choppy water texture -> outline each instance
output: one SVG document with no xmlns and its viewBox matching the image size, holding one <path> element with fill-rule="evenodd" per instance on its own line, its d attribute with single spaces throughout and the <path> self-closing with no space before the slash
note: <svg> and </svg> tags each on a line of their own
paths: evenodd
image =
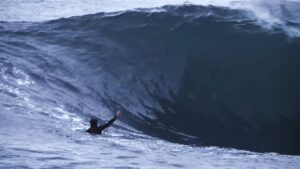
<svg viewBox="0 0 300 169">
<path fill-rule="evenodd" d="M 300 140 L 299 136 L 300 122 L 299 108 L 300 92 L 300 60 L 299 21 L 296 1 L 279 1 L 273 4 L 256 1 L 222 3 L 219 1 L 182 3 L 178 1 L 172 3 L 167 1 L 139 3 L 132 1 L 121 9 L 108 2 L 107 8 L 96 6 L 106 1 L 93 2 L 93 7 L 82 1 L 82 8 L 53 13 L 48 11 L 59 11 L 59 6 L 69 10 L 58 1 L 49 1 L 50 8 L 43 13 L 36 6 L 48 6 L 44 1 L 22 1 L 17 5 L 7 1 L 1 1 L 0 44 L 0 128 L 0 168 L 208 168 L 288 168 L 295 169 L 300 168 Z M 96 117 L 102 122 L 111 118 L 116 110 L 123 110 L 123 115 L 102 136 L 87 135 L 88 122 L 91 117 Z M 23 7 L 31 7 L 31 11 L 25 12 Z M 42 14 L 35 17 L 36 12 Z"/>
</svg>

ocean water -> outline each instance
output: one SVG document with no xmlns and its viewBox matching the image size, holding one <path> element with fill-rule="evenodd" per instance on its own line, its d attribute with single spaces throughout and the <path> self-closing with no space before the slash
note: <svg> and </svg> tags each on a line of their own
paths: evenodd
<svg viewBox="0 0 300 169">
<path fill-rule="evenodd" d="M 299 15 L 300 3 L 296 1 L 189 1 L 99 1 L 14 1 L 2 0 L 0 4 L 0 128 L 0 168 L 197 168 L 258 168 L 277 169 L 288 168 L 295 169 L 300 168 L 300 138 L 299 134 L 300 124 L 300 77 L 300 26 Z M 111 118 L 118 109 L 124 112 L 117 121 L 101 135 L 91 135 L 85 132 L 89 125 L 90 118 L 96 118 L 102 123 Z"/>
</svg>

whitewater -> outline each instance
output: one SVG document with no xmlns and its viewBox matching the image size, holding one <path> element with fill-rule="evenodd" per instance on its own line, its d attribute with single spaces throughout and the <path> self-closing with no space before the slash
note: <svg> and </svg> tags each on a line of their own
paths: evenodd
<svg viewBox="0 0 300 169">
<path fill-rule="evenodd" d="M 238 168 L 295 169 L 300 168 L 300 116 L 299 111 L 300 87 L 300 2 L 296 0 L 258 1 L 235 1 L 207 0 L 200 1 L 112 0 L 91 1 L 27 0 L 1 0 L 0 6 L 0 168 L 173 168 L 223 168 Z M 119 110 L 124 111 L 116 122 L 101 135 L 91 135 L 85 132 L 91 118 L 96 118 L 102 123 L 111 118 Z"/>
</svg>

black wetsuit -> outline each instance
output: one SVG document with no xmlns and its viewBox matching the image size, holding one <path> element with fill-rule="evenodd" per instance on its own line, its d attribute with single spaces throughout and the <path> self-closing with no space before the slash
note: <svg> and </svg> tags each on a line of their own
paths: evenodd
<svg viewBox="0 0 300 169">
<path fill-rule="evenodd" d="M 101 134 L 103 130 L 111 125 L 117 118 L 117 116 L 114 116 L 113 118 L 106 123 L 97 127 L 90 127 L 86 132 L 93 134 Z"/>
</svg>

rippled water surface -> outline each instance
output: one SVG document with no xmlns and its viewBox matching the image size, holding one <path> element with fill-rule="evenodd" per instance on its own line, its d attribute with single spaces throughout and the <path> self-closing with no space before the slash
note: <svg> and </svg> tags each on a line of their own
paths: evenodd
<svg viewBox="0 0 300 169">
<path fill-rule="evenodd" d="M 255 1 L 195 1 L 185 2 L 180 0 L 172 1 L 105 0 L 88 2 L 84 0 L 73 1 L 1 0 L 0 6 L 0 169 L 22 168 L 76 168 L 80 169 L 103 168 L 137 168 L 146 169 L 175 168 L 200 169 L 300 169 L 299 107 L 300 91 L 300 79 L 299 2 L 290 0 L 273 2 Z M 124 112 L 103 135 L 91 135 L 85 132 L 89 125 L 90 118 L 96 118 L 102 123 L 111 118 L 118 109 Z"/>
</svg>

